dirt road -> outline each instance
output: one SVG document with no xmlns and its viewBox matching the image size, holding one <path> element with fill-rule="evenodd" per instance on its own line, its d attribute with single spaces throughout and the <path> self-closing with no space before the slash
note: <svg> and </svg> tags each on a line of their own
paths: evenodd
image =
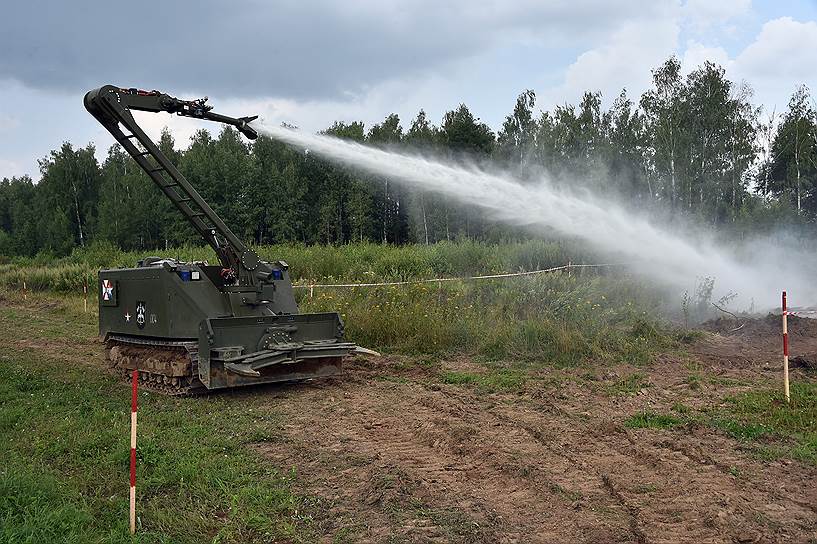
<svg viewBox="0 0 817 544">
<path fill-rule="evenodd" d="M 663 357 L 646 367 L 590 368 L 544 371 L 518 391 L 486 392 L 478 387 L 441 383 L 440 374 L 449 371 L 484 373 L 485 366 L 459 360 L 424 366 L 396 358 L 352 362 L 342 378 L 275 390 L 268 402 L 285 415 L 279 439 L 255 446 L 274 463 L 296 470 L 299 493 L 316 498 L 309 511 L 328 541 L 377 542 L 817 542 L 817 468 L 790 460 L 760 461 L 745 445 L 704 424 L 687 424 L 668 429 L 631 429 L 622 424 L 632 415 L 646 410 L 665 414 L 684 406 L 694 410 L 721 405 L 725 396 L 768 385 L 779 375 L 779 344 L 775 321 L 757 320 L 734 332 L 732 323 L 709 324 L 718 334 L 708 335 L 691 346 L 688 356 Z M 817 322 L 796 320 L 791 325 L 793 350 L 817 354 Z M 795 379 L 812 379 L 796 370 Z"/>
</svg>

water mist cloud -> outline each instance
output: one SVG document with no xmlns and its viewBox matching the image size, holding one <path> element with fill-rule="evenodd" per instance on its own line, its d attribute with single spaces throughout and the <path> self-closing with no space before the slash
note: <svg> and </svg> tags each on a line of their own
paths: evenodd
<svg viewBox="0 0 817 544">
<path fill-rule="evenodd" d="M 734 303 L 739 309 L 776 307 L 781 289 L 797 290 L 801 302 L 817 303 L 817 291 L 803 273 L 778 257 L 763 260 L 764 255 L 749 254 L 749 259 L 739 260 L 732 252 L 718 247 L 710 240 L 669 232 L 616 203 L 597 200 L 588 195 L 579 195 L 556 188 L 545 179 L 534 185 L 521 183 L 509 175 L 488 172 L 476 167 L 463 167 L 427 157 L 383 150 L 328 136 L 310 134 L 284 128 L 257 124 L 257 129 L 273 138 L 308 150 L 332 161 L 479 208 L 492 220 L 523 227 L 534 233 L 551 229 L 582 239 L 596 249 L 618 255 L 636 272 L 679 290 L 690 290 L 702 278 L 713 278 L 715 282 L 715 298 L 736 292 Z M 770 247 L 758 248 L 772 252 Z"/>
</svg>

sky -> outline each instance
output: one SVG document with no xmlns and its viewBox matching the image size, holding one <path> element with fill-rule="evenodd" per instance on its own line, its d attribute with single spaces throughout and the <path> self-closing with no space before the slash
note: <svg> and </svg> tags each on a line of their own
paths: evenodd
<svg viewBox="0 0 817 544">
<path fill-rule="evenodd" d="M 207 95 L 216 112 L 234 116 L 257 115 L 270 124 L 285 122 L 313 132 L 326 128 L 334 121 L 363 121 L 368 127 L 397 112 L 405 128 L 422 108 L 436 124 L 447 111 L 462 103 L 496 131 L 521 91 L 533 88 L 537 97 L 536 110 L 548 110 L 559 104 L 576 103 L 584 91 L 601 91 L 607 106 L 624 88 L 634 100 L 650 86 L 651 71 L 673 54 L 679 58 L 686 74 L 708 59 L 723 66 L 732 82 L 748 82 L 765 114 L 783 112 L 794 89 L 804 83 L 817 92 L 817 0 L 446 0 L 267 0 L 201 1 L 143 0 L 136 4 L 90 0 L 28 0 L 6 6 L 0 28 L 0 178 L 27 174 L 39 179 L 38 161 L 66 141 L 81 147 L 93 142 L 102 161 L 113 140 L 82 106 L 83 93 L 105 84 L 160 90 L 183 99 Z M 164 126 L 170 127 L 178 146 L 185 147 L 193 133 L 208 123 L 161 114 L 137 114 L 144 128 L 155 138 Z"/>
</svg>

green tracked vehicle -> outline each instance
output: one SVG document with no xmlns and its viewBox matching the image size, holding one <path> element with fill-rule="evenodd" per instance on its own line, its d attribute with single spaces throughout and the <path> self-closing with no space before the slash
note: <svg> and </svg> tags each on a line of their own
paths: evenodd
<svg viewBox="0 0 817 544">
<path fill-rule="evenodd" d="M 185 101 L 157 91 L 145 91 L 108 85 L 88 92 L 84 98 L 85 107 L 115 138 L 215 252 L 220 263 L 188 262 L 156 257 L 144 258 L 133 268 L 101 270 L 98 276 L 99 308 L 99 332 L 113 366 L 127 375 L 138 369 L 140 381 L 172 394 L 335 375 L 341 371 L 343 357 L 353 352 L 374 353 L 344 340 L 344 327 L 338 313 L 299 314 L 285 261 L 266 262 L 240 241 L 135 121 L 131 111 L 160 112 L 230 124 L 251 140 L 258 136 L 250 124 L 256 117 L 233 118 L 214 113 L 204 99 Z"/>
</svg>

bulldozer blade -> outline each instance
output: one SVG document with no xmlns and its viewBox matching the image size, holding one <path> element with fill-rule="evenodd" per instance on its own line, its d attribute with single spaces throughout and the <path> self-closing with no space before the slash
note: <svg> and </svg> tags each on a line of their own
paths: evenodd
<svg viewBox="0 0 817 544">
<path fill-rule="evenodd" d="M 355 346 L 355 347 L 352 352 L 358 354 L 370 355 L 378 357 L 382 357 L 381 353 L 377 352 L 377 351 L 366 348 L 359 346 Z"/>
<path fill-rule="evenodd" d="M 261 373 L 248 366 L 234 363 L 225 363 L 225 368 L 227 371 L 235 373 L 239 375 L 248 377 L 255 378 L 261 377 Z"/>
<path fill-rule="evenodd" d="M 198 372 L 200 381 L 210 390 L 244 385 L 298 380 L 335 375 L 341 372 L 343 357 L 359 348 L 355 344 L 343 341 L 343 325 L 337 313 L 278 315 L 258 317 L 238 317 L 210 318 L 202 320 L 199 329 L 199 349 Z"/>
</svg>

